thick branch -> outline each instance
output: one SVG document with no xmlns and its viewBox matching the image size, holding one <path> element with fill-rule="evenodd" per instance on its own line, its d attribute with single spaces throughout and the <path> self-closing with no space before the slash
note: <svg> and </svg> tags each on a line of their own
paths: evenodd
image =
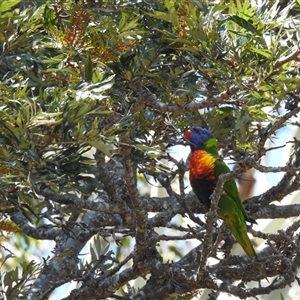
<svg viewBox="0 0 300 300">
<path fill-rule="evenodd" d="M 158 100 L 155 95 L 148 90 L 144 89 L 141 93 L 139 97 L 146 105 L 154 109 L 163 113 L 168 112 L 185 113 L 195 111 L 203 108 L 207 108 L 216 106 L 221 103 L 223 104 L 228 103 L 232 104 L 232 101 L 228 100 L 234 95 L 238 93 L 239 88 L 235 86 L 232 86 L 225 91 L 216 96 L 207 98 L 206 100 L 202 100 L 198 102 L 190 102 L 183 105 L 165 103 Z"/>
<path fill-rule="evenodd" d="M 22 230 L 23 233 L 38 240 L 54 240 L 58 237 L 62 230 L 58 229 L 54 229 L 51 225 L 44 225 L 37 228 L 32 227 L 34 226 L 29 225 L 28 221 L 26 220 L 20 212 L 16 212 L 18 213 L 12 213 L 11 216 L 12 221 L 18 225 Z"/>
<path fill-rule="evenodd" d="M 131 156 L 131 148 L 124 146 L 123 155 L 124 164 L 125 170 L 125 178 L 129 194 L 131 198 L 133 210 L 133 214 L 135 225 L 136 250 L 136 254 L 134 257 L 134 262 L 136 263 L 136 267 L 142 261 L 145 254 L 145 250 L 147 249 L 146 234 L 147 214 L 145 210 L 138 192 L 136 184 L 136 177 L 137 171 Z"/>
<path fill-rule="evenodd" d="M 54 202 L 61 204 L 69 205 L 71 209 L 83 209 L 95 211 L 99 211 L 104 212 L 110 214 L 120 214 L 124 212 L 124 206 L 121 206 L 120 203 L 115 204 L 110 201 L 105 197 L 101 197 L 99 194 L 96 199 L 92 200 L 88 199 L 81 199 L 73 195 L 73 196 L 56 193 L 49 190 L 38 190 L 38 194 Z"/>
<path fill-rule="evenodd" d="M 292 53 L 287 56 L 283 57 L 282 56 L 274 66 L 274 69 L 276 69 L 280 67 L 286 63 L 294 60 L 298 60 L 298 55 L 300 54 L 300 50 L 298 48 L 297 46 L 297 49 Z"/>
<path fill-rule="evenodd" d="M 286 219 L 291 217 L 295 217 L 300 215 L 300 204 L 284 205 L 277 206 L 275 205 L 270 204 L 270 205 L 265 206 L 261 206 L 259 207 L 261 208 L 251 215 L 254 219 L 266 219 L 272 218 L 270 219 L 282 218 Z"/>
</svg>

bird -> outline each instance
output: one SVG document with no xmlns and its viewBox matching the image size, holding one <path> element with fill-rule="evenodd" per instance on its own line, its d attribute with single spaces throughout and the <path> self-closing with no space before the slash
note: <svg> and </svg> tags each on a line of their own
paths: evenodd
<svg viewBox="0 0 300 300">
<path fill-rule="evenodd" d="M 219 176 L 230 172 L 229 166 L 221 159 L 218 150 L 218 144 L 211 131 L 202 127 L 193 127 L 183 132 L 183 137 L 190 143 L 191 153 L 189 163 L 189 178 L 192 189 L 201 203 L 209 210 L 211 206 L 211 201 L 210 197 L 216 187 Z M 222 192 L 217 207 L 217 211 L 218 217 L 226 223 L 234 236 L 245 252 L 251 258 L 256 258 L 257 255 L 247 233 L 247 228 L 246 221 L 252 224 L 258 224 L 255 220 L 249 217 L 246 212 L 237 187 L 235 180 L 231 178 L 224 183 Z M 263 269 L 259 267 L 260 272 L 262 272 L 263 276 L 267 279 L 266 275 Z"/>
</svg>

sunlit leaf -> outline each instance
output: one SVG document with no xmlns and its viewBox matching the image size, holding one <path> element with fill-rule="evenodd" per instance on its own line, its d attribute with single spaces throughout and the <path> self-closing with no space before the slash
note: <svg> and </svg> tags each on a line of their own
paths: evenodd
<svg viewBox="0 0 300 300">
<path fill-rule="evenodd" d="M 20 0 L 1 0 L 0 3 L 0 12 L 2 13 L 9 10 L 14 6 L 16 6 L 19 2 L 20 4 Z"/>
<path fill-rule="evenodd" d="M 88 144 L 100 151 L 104 153 L 106 156 L 110 157 L 111 155 L 111 145 L 108 145 L 104 143 L 101 141 L 89 141 Z"/>
<path fill-rule="evenodd" d="M 257 29 L 248 21 L 245 19 L 236 15 L 232 15 L 234 16 L 230 16 L 225 20 L 230 20 L 232 21 L 243 28 L 250 32 L 254 33 L 258 33 Z"/>
</svg>

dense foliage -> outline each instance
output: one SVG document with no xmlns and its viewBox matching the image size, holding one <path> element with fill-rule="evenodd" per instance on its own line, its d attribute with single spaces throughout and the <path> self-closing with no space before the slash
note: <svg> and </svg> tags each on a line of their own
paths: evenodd
<svg viewBox="0 0 300 300">
<path fill-rule="evenodd" d="M 78 1 L 36 2 L 26 6 L 18 0 L 0 0 L 1 85 L 0 92 L 0 227 L 5 233 L 1 238 L 3 294 L 9 299 L 47 299 L 62 284 L 74 282 L 78 284 L 65 299 L 152 299 L 189 298 L 211 289 L 209 299 L 217 299 L 222 291 L 243 298 L 266 294 L 298 281 L 297 274 L 300 264 L 299 218 L 300 204 L 277 205 L 285 196 L 299 189 L 300 143 L 293 135 L 288 140 L 294 151 L 287 154 L 286 165 L 265 167 L 260 160 L 274 150 L 270 145 L 282 127 L 289 125 L 296 132 L 298 124 L 300 82 L 299 65 L 299 3 L 264 1 L 194 1 L 190 0 L 138 1 Z M 225 226 L 218 222 L 213 211 L 208 212 L 210 218 L 199 219 L 197 214 L 207 213 L 192 192 L 187 193 L 185 175 L 188 165 L 173 155 L 177 145 L 186 145 L 181 132 L 194 124 L 211 128 L 221 145 L 223 156 L 237 162 L 233 176 L 252 168 L 266 173 L 283 172 L 282 179 L 264 193 L 244 202 L 250 216 L 255 219 L 291 218 L 287 228 L 269 234 L 249 227 L 252 235 L 265 240 L 265 247 L 255 259 L 230 254 L 234 240 Z M 29 259 L 40 246 L 39 240 L 52 241 L 54 246 L 44 253 L 41 261 Z M 162 188 L 168 196 L 154 197 L 148 193 L 151 183 Z M 263 280 L 262 274 L 256 270 L 259 263 L 271 280 L 248 287 L 247 282 Z M 133 279 L 145 278 L 138 291 Z M 82 254 L 90 251 L 88 260 Z M 191 246 L 182 248 L 182 241 Z M 171 252 L 175 260 L 168 260 Z"/>
</svg>

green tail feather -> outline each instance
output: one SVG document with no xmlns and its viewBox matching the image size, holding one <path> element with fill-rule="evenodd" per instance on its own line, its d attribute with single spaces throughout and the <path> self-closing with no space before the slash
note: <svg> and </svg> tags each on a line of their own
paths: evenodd
<svg viewBox="0 0 300 300">
<path fill-rule="evenodd" d="M 270 282 L 267 277 L 267 275 L 265 271 L 262 267 L 257 267 L 257 268 L 263 276 L 267 281 L 269 284 Z"/>
<path fill-rule="evenodd" d="M 232 233 L 247 255 L 251 258 L 257 257 L 256 253 L 252 244 L 248 236 L 247 229 L 243 212 L 239 208 L 234 200 L 226 194 L 224 193 L 221 197 L 218 204 L 218 214 L 221 219 L 228 225 Z M 261 267 L 257 267 L 261 273 L 268 282 L 267 276 L 265 272 Z"/>
</svg>

